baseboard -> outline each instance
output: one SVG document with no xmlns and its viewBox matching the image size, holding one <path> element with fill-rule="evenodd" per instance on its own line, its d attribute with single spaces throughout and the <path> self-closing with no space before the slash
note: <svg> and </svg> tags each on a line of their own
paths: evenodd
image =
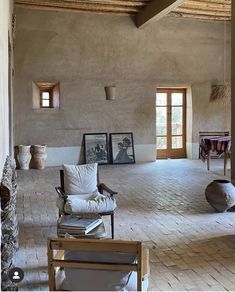
<svg viewBox="0 0 235 292">
<path fill-rule="evenodd" d="M 81 148 L 80 146 L 77 146 L 73 147 L 48 147 L 47 150 L 47 157 L 46 166 L 59 166 L 63 164 L 78 164 L 80 160 L 81 154 Z M 156 160 L 156 145 L 154 144 L 138 144 L 140 145 L 135 145 L 134 149 L 135 151 L 135 158 L 137 163 L 140 162 L 151 162 Z"/>
</svg>

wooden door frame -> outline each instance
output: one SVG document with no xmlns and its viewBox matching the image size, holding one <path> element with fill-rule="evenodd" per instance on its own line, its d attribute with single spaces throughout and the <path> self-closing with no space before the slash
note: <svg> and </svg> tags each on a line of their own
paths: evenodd
<svg viewBox="0 0 235 292">
<path fill-rule="evenodd" d="M 157 88 L 156 94 L 157 93 L 166 93 L 167 95 L 167 106 L 166 104 L 167 112 L 167 136 L 166 134 L 167 140 L 167 149 L 157 150 L 156 148 L 156 155 L 157 159 L 166 158 L 185 158 L 186 156 L 186 103 L 186 88 Z M 171 113 L 172 109 L 171 100 L 171 94 L 176 92 L 183 93 L 183 127 L 182 131 L 183 144 L 183 148 L 177 149 L 172 149 L 172 141 L 171 117 L 172 117 Z"/>
</svg>

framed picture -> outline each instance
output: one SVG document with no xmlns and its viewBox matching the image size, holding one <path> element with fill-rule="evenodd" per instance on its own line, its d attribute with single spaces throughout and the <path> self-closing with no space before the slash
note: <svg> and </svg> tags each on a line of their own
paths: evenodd
<svg viewBox="0 0 235 292">
<path fill-rule="evenodd" d="M 83 135 L 84 139 L 84 155 L 85 163 L 93 163 L 97 162 L 99 164 L 108 164 L 108 150 L 107 133 L 86 133 Z"/>
<path fill-rule="evenodd" d="M 126 164 L 135 163 L 134 147 L 133 142 L 133 133 L 129 132 L 125 133 L 111 133 L 110 136 L 111 149 L 112 157 L 112 163 L 115 164 Z"/>
</svg>

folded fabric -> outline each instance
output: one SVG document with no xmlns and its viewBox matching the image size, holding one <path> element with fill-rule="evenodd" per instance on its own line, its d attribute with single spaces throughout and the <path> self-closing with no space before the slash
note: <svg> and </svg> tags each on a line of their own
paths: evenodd
<svg viewBox="0 0 235 292">
<path fill-rule="evenodd" d="M 93 213 L 108 212 L 112 211 L 117 207 L 115 199 L 108 197 L 103 195 L 98 192 L 88 195 L 68 195 L 68 196 L 64 205 L 64 211 L 69 214 L 76 213 Z M 56 205 L 59 207 L 59 204 Z"/>
</svg>

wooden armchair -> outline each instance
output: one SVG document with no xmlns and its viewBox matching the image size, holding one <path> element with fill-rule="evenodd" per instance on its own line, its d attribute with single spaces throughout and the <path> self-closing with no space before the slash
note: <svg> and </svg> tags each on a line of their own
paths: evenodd
<svg viewBox="0 0 235 292">
<path fill-rule="evenodd" d="M 115 290 L 112 288 L 128 289 L 128 291 L 147 291 L 148 285 L 148 279 L 150 274 L 149 261 L 149 250 L 142 245 L 142 242 L 138 241 L 106 240 L 59 238 L 48 238 L 48 261 L 49 291 L 65 290 L 69 291 L 98 290 Z"/>
<path fill-rule="evenodd" d="M 60 170 L 60 187 L 55 187 L 57 193 L 62 203 L 64 206 L 69 196 L 65 193 L 65 185 L 64 174 L 64 170 Z M 113 198 L 115 194 L 116 196 L 117 194 L 118 193 L 112 190 L 103 183 L 100 183 L 99 179 L 98 170 L 97 173 L 97 186 L 99 193 L 104 195 L 105 193 L 107 196 L 108 197 Z M 110 210 L 110 211 L 101 212 L 97 213 L 101 216 L 111 215 L 111 231 L 112 239 L 114 239 L 114 210 Z M 63 207 L 61 208 L 59 208 L 59 216 L 71 214 L 66 212 Z"/>
</svg>

